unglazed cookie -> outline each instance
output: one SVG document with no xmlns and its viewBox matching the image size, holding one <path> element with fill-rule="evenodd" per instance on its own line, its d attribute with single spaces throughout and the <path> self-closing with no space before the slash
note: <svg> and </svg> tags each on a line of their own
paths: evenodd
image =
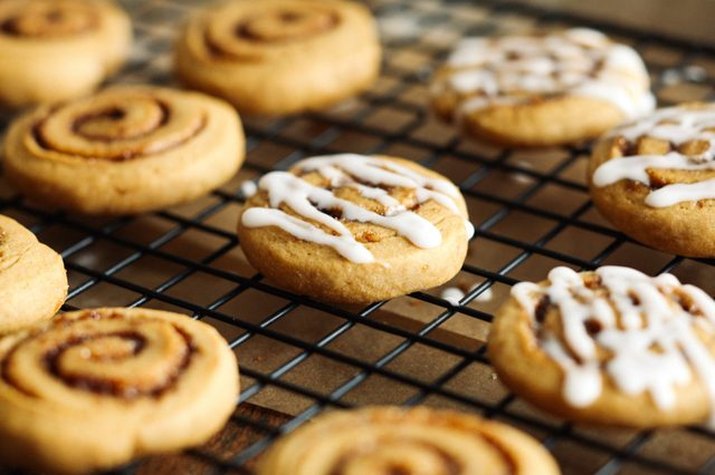
<svg viewBox="0 0 715 475">
<path fill-rule="evenodd" d="M 547 146 L 572 143 L 595 137 L 620 123 L 652 111 L 655 101 L 649 90 L 649 77 L 641 59 L 632 48 L 610 41 L 605 35 L 590 29 L 577 28 L 555 33 L 526 36 L 512 36 L 489 38 L 469 38 L 461 41 L 444 66 L 437 71 L 432 84 L 433 108 L 444 120 L 457 122 L 468 135 L 508 146 Z"/>
<path fill-rule="evenodd" d="M 62 257 L 45 245 L 39 242 L 33 233 L 9 217 L 0 215 L 0 335 L 18 329 L 36 322 L 49 319 L 54 316 L 64 302 L 67 295 L 68 283 Z"/>
<path fill-rule="evenodd" d="M 595 147 L 588 170 L 591 198 L 601 213 L 618 228 L 633 238 L 659 250 L 688 256 L 715 257 L 715 104 L 689 104 L 676 107 L 661 109 L 645 118 L 616 130 Z"/>
<path fill-rule="evenodd" d="M 651 277 L 627 267 L 607 266 L 592 272 L 577 273 L 565 267 L 557 267 L 550 272 L 547 281 L 537 284 L 525 282 L 514 286 L 509 300 L 498 312 L 492 326 L 487 346 L 491 361 L 502 382 L 531 403 L 553 413 L 575 421 L 642 428 L 715 421 L 715 301 L 698 287 L 681 284 L 675 276 L 668 274 Z"/>
<path fill-rule="evenodd" d="M 48 322 L 0 339 L 0 461 L 0 465 L 63 473 L 84 473 L 124 463 L 135 457 L 202 444 L 223 426 L 234 409 L 239 387 L 237 363 L 232 351 L 214 328 L 186 316 L 157 310 L 105 308 L 68 313 Z"/>
<path fill-rule="evenodd" d="M 222 101 L 201 94 L 147 86 L 123 86 L 109 89 L 92 96 L 56 107 L 43 106 L 19 119 L 11 125 L 5 143 L 5 172 L 21 193 L 51 206 L 87 214 L 126 214 L 158 209 L 196 198 L 228 181 L 237 171 L 244 158 L 244 138 L 239 118 L 233 109 Z"/>
<path fill-rule="evenodd" d="M 0 4 L 0 102 L 15 107 L 38 103 L 61 101 L 89 93 L 122 64 L 128 54 L 131 42 L 131 26 L 128 16 L 111 2 L 103 0 L 3 0 Z"/>
<path fill-rule="evenodd" d="M 238 233 L 241 245 L 250 263 L 270 279 L 292 291 L 332 302 L 370 302 L 389 298 L 442 284 L 458 272 L 466 255 L 468 240 L 473 233 L 463 198 L 456 187 L 444 177 L 407 160 L 390 157 L 343 154 L 304 159 L 287 172 L 279 171 L 268 173 L 258 183 L 259 192 L 248 200 L 239 219 Z"/>
<path fill-rule="evenodd" d="M 339 0 L 233 0 L 215 6 L 197 14 L 190 20 L 177 44 L 176 70 L 181 80 L 190 86 L 227 99 L 242 112 L 275 115 L 287 114 L 323 107 L 354 95 L 368 87 L 378 76 L 381 54 L 375 22 L 368 9 L 360 4 Z"/>
<path fill-rule="evenodd" d="M 560 472 L 553 458 L 537 441 L 522 432 L 500 423 L 482 419 L 474 415 L 453 411 L 420 407 L 409 409 L 385 406 L 333 412 L 321 416 L 275 443 L 258 463 L 257 475 L 318 475 L 437 474 L 469 475 L 502 473 L 540 475 L 556 475 Z"/>
</svg>

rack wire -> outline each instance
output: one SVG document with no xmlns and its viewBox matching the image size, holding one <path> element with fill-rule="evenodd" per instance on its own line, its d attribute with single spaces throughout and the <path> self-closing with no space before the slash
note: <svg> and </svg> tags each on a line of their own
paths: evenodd
<svg viewBox="0 0 715 475">
<path fill-rule="evenodd" d="M 231 183 L 194 203 L 142 216 L 97 220 L 46 211 L 20 198 L 0 177 L 0 212 L 19 219 L 64 256 L 71 284 L 66 310 L 99 305 L 145 306 L 189 313 L 217 327 L 240 358 L 243 388 L 238 407 L 227 428 L 208 445 L 180 455 L 150 458 L 120 470 L 127 473 L 249 473 L 255 460 L 280 434 L 290 431 L 326 409 L 376 403 L 454 407 L 510 423 L 536 436 L 556 457 L 565 473 L 715 473 L 715 434 L 696 427 L 665 431 L 631 431 L 582 428 L 535 411 L 501 386 L 489 366 L 484 343 L 493 312 L 513 284 L 524 279 L 539 280 L 556 264 L 587 270 L 606 263 L 630 265 L 652 274 L 668 271 L 715 294 L 715 261 L 667 255 L 641 246 L 616 231 L 598 216 L 589 200 L 584 177 L 588 146 L 540 151 L 505 151 L 467 141 L 431 116 L 425 103 L 430 75 L 461 36 L 509 33 L 576 25 L 596 27 L 639 50 L 646 60 L 660 105 L 690 100 L 712 100 L 715 81 L 715 49 L 515 3 L 493 1 L 463 2 L 376 0 L 369 2 L 382 27 L 385 53 L 382 77 L 370 92 L 327 111 L 279 119 L 243 118 L 248 139 L 247 164 Z M 449 284 L 467 291 L 458 306 L 443 300 L 438 289 L 361 307 L 328 305 L 278 289 L 247 265 L 233 230 L 242 201 L 239 184 L 273 169 L 284 169 L 305 156 L 336 152 L 385 153 L 411 158 L 452 178 L 465 195 L 477 231 L 461 273 Z M 173 84 L 170 53 L 179 22 L 203 3 L 198 0 L 122 0 L 135 22 L 135 46 L 130 62 L 111 82 Z M 4 130 L 12 116 L 0 115 L 0 130 Z"/>
</svg>

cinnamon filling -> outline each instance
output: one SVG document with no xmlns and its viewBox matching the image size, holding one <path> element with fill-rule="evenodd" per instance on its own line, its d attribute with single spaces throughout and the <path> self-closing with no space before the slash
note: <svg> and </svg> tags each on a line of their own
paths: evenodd
<svg viewBox="0 0 715 475">
<path fill-rule="evenodd" d="M 622 136 L 617 137 L 611 152 L 611 158 L 645 156 L 660 156 L 675 152 L 687 156 L 691 162 L 698 163 L 709 161 L 705 156 L 710 148 L 710 143 L 705 140 L 692 140 L 679 144 L 646 135 L 643 135 L 631 141 Z M 646 172 L 650 182 L 648 188 L 653 191 L 671 185 L 681 183 L 694 183 L 699 181 L 698 174 L 692 172 L 685 176 L 682 170 L 661 168 L 655 169 L 648 168 Z M 644 185 L 637 183 L 634 190 Z"/>
<path fill-rule="evenodd" d="M 15 378 L 11 376 L 10 371 L 10 361 L 13 354 L 15 350 L 14 349 L 7 353 L 0 363 L 0 380 L 5 382 L 5 383 L 24 395 L 33 398 L 37 397 L 37 394 L 22 386 Z"/>
<path fill-rule="evenodd" d="M 204 44 L 209 53 L 217 59 L 252 61 L 260 60 L 263 46 L 268 47 L 306 39 L 328 32 L 336 28 L 340 22 L 340 16 L 335 12 L 328 9 L 283 8 L 278 10 L 270 10 L 247 16 L 237 18 L 230 30 L 217 32 L 209 19 L 203 27 Z"/>
<path fill-rule="evenodd" d="M 544 323 L 545 319 L 551 304 L 550 298 L 548 296 L 544 295 L 538 302 L 535 309 L 534 316 L 535 320 L 539 323 Z"/>
<path fill-rule="evenodd" d="M 594 336 L 603 330 L 603 326 L 598 320 L 592 319 L 587 319 L 584 323 L 586 330 L 590 336 Z"/>
<path fill-rule="evenodd" d="M 121 356 L 135 356 L 143 350 L 146 342 L 142 336 L 133 332 L 119 332 L 115 333 L 78 337 L 64 342 L 44 355 L 43 362 L 48 372 L 71 387 L 90 392 L 107 395 L 111 395 L 124 398 L 130 398 L 139 394 L 134 388 L 127 386 L 125 382 L 113 380 L 103 380 L 87 377 L 63 375 L 59 365 L 59 361 L 63 354 L 70 348 L 81 345 L 98 338 L 109 337 L 116 337 L 128 342 L 132 348 L 129 355 Z M 105 357 L 99 359 L 114 359 Z"/>
<path fill-rule="evenodd" d="M 127 117 L 127 111 L 120 106 L 113 107 L 94 113 L 85 114 L 75 119 L 71 126 L 72 132 L 92 140 L 110 142 L 118 139 L 139 138 L 146 136 L 158 128 L 167 124 L 170 119 L 170 109 L 168 105 L 161 101 L 156 100 L 160 113 L 155 117 L 150 117 L 139 123 L 123 123 Z"/>
</svg>

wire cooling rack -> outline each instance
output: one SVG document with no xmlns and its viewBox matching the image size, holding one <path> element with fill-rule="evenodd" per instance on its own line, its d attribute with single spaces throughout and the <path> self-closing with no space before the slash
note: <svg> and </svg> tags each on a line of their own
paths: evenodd
<svg viewBox="0 0 715 475">
<path fill-rule="evenodd" d="M 646 59 L 661 106 L 688 100 L 712 100 L 715 77 L 715 50 L 529 7 L 499 2 L 374 1 L 370 3 L 379 19 L 385 45 L 384 73 L 371 91 L 328 111 L 272 120 L 243 117 L 248 138 L 247 162 L 236 179 L 211 195 L 190 204 L 147 215 L 101 220 L 48 212 L 20 199 L 0 177 L 0 212 L 19 219 L 64 256 L 72 287 L 65 309 L 104 305 L 143 306 L 186 312 L 217 327 L 239 355 L 242 377 L 240 404 L 225 430 L 206 446 L 180 455 L 150 458 L 120 470 L 127 473 L 248 473 L 258 455 L 276 438 L 326 409 L 368 404 L 424 404 L 473 411 L 516 426 L 534 435 L 555 455 L 565 473 L 715 473 L 715 435 L 698 427 L 646 432 L 581 428 L 536 411 L 501 387 L 489 365 L 484 344 L 493 313 L 516 281 L 542 279 L 553 265 L 590 269 L 606 263 L 630 265 L 652 274 L 668 271 L 715 294 L 715 261 L 688 259 L 652 251 L 624 237 L 601 219 L 588 199 L 584 179 L 588 147 L 534 151 L 505 151 L 466 141 L 430 116 L 426 104 L 429 77 L 460 36 L 511 33 L 573 25 L 594 26 L 637 48 Z M 285 292 L 266 281 L 246 264 L 233 229 L 242 203 L 240 184 L 273 169 L 283 169 L 305 156 L 336 152 L 385 153 L 411 158 L 452 178 L 465 195 L 476 231 L 463 271 L 449 284 L 466 292 L 458 306 L 442 299 L 437 289 L 363 307 L 335 307 Z M 170 52 L 178 24 L 203 2 L 196 0 L 123 0 L 135 23 L 135 47 L 129 64 L 110 82 L 173 84 Z M 0 130 L 4 130 L 12 117 L 0 115 Z"/>
</svg>

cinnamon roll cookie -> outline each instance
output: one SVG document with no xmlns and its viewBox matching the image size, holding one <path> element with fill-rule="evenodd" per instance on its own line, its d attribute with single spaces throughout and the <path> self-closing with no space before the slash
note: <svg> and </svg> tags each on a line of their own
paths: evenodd
<svg viewBox="0 0 715 475">
<path fill-rule="evenodd" d="M 560 473 L 557 465 L 548 452 L 530 436 L 503 424 L 482 419 L 474 415 L 453 411 L 420 407 L 409 409 L 385 406 L 333 412 L 321 416 L 280 440 L 270 448 L 258 465 L 257 475 L 333 475 L 356 474 L 366 475 L 391 473 L 408 474 L 448 474 L 460 475 L 509 473 L 513 474 L 554 475 Z"/>
<path fill-rule="evenodd" d="M 5 144 L 5 170 L 8 177 L 24 195 L 55 207 L 87 214 L 126 214 L 158 209 L 196 198 L 223 184 L 235 174 L 244 158 L 244 139 L 239 118 L 233 109 L 222 101 L 200 94 L 146 86 L 123 86 L 109 89 L 92 96 L 55 107 L 43 106 L 19 119 L 10 127 Z"/>
<path fill-rule="evenodd" d="M 181 80 L 190 86 L 227 99 L 242 112 L 273 115 L 287 114 L 324 107 L 356 94 L 369 86 L 378 76 L 381 53 L 375 22 L 367 8 L 356 3 L 339 0 L 232 0 L 202 11 L 191 19 L 177 44 L 176 71 Z"/>
<path fill-rule="evenodd" d="M 363 303 L 385 299 L 442 284 L 458 272 L 466 255 L 468 240 L 473 233 L 463 198 L 457 188 L 445 178 L 410 161 L 391 157 L 342 154 L 301 160 L 288 172 L 278 171 L 267 174 L 258 183 L 258 193 L 248 200 L 239 218 L 238 233 L 242 248 L 251 264 L 272 280 L 290 290 L 326 301 Z"/>
<path fill-rule="evenodd" d="M 11 218 L 0 215 L 0 335 L 23 327 L 38 321 L 49 319 L 54 316 L 64 302 L 67 294 L 68 285 L 67 276 L 61 256 L 45 245 L 39 242 L 33 233 Z"/>
<path fill-rule="evenodd" d="M 185 316 L 156 310 L 106 308 L 68 313 L 54 319 L 0 339 L 0 461 L 0 465 L 59 473 L 81 473 L 110 468 L 133 458 L 164 451 L 171 451 L 203 443 L 223 426 L 234 409 L 238 393 L 238 371 L 235 357 L 217 331 L 208 325 Z"/>
<path fill-rule="evenodd" d="M 597 136 L 620 123 L 652 111 L 655 101 L 649 90 L 649 77 L 641 59 L 632 48 L 613 42 L 599 32 L 582 27 L 555 33 L 489 38 L 469 38 L 461 41 L 444 66 L 436 72 L 432 86 L 434 111 L 444 120 L 457 122 L 468 135 L 508 146 L 547 146 L 572 143 Z"/>
<path fill-rule="evenodd" d="M 488 344 L 489 356 L 500 379 L 523 398 L 546 410 L 575 421 L 642 428 L 680 424 L 715 423 L 715 301 L 704 291 L 691 285 L 683 285 L 671 273 L 652 277 L 627 267 L 605 266 L 591 272 L 577 273 L 569 268 L 557 267 L 550 272 L 547 281 L 537 284 L 526 282 L 513 286 L 510 300 L 499 310 L 492 326 Z"/>
<path fill-rule="evenodd" d="M 113 3 L 107 0 L 3 0 L 0 4 L 0 102 L 15 107 L 36 103 L 53 102 L 73 98 L 90 92 L 121 65 L 128 54 L 131 42 L 131 27 L 129 17 Z"/>
<path fill-rule="evenodd" d="M 591 197 L 600 212 L 624 233 L 645 244 L 660 250 L 681 255 L 701 257 L 715 257 L 715 104 L 693 104 L 657 110 L 650 116 L 616 130 L 595 147 L 588 170 Z"/>
</svg>

